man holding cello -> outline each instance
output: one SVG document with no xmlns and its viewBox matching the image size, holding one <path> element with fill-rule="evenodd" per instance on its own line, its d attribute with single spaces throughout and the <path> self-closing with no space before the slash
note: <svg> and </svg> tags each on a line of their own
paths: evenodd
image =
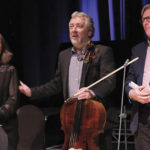
<svg viewBox="0 0 150 150">
<path fill-rule="evenodd" d="M 62 149 L 72 149 L 93 150 L 97 150 L 89 146 L 82 146 L 85 141 L 83 143 L 79 142 L 81 130 L 81 126 L 84 130 L 84 126 L 82 126 L 82 122 L 83 117 L 82 113 L 86 113 L 90 112 L 86 110 L 85 111 L 84 106 L 98 106 L 100 103 L 100 111 L 105 115 L 104 108 L 102 104 L 104 104 L 107 111 L 107 106 L 105 106 L 110 98 L 110 95 L 115 88 L 116 84 L 115 74 L 107 78 L 89 89 L 86 87 L 101 78 L 115 70 L 115 66 L 112 49 L 109 47 L 102 45 L 95 45 L 91 40 L 94 34 L 94 25 L 93 21 L 86 13 L 80 12 L 75 11 L 72 15 L 69 24 L 69 30 L 70 40 L 73 46 L 59 53 L 58 65 L 54 79 L 41 86 L 37 87 L 30 88 L 22 82 L 20 82 L 19 90 L 24 94 L 32 99 L 37 99 L 54 95 L 58 94 L 63 91 L 64 100 L 71 98 L 73 102 L 65 105 L 65 109 L 69 108 L 71 104 L 76 104 L 74 105 L 76 113 L 74 113 L 75 117 L 72 118 L 77 121 L 73 127 L 77 137 L 75 142 L 69 146 L 69 142 L 72 138 L 70 133 L 66 136 L 70 136 L 70 140 L 67 140 L 66 144 Z M 104 133 L 102 146 L 100 149 L 111 150 L 111 145 L 109 149 L 104 146 L 112 144 L 106 142 L 109 142 L 105 140 L 105 131 Z M 88 133 L 85 130 L 84 134 L 85 140 Z M 105 116 L 104 117 L 102 124 L 105 125 Z M 99 148 L 99 142 L 95 142 L 97 147 Z M 93 115 L 92 118 L 87 118 L 90 120 L 97 116 Z M 87 141 L 86 145 L 90 144 Z M 89 110 L 89 107 L 85 108 Z M 79 119 L 75 118 L 79 116 Z M 81 102 L 83 104 L 78 104 Z M 66 135 L 67 130 L 64 135 Z M 74 111 L 72 108 L 71 111 Z M 92 104 L 90 103 L 92 100 Z M 61 113 L 61 117 L 63 116 Z M 80 119 L 80 123 L 78 122 Z"/>
</svg>

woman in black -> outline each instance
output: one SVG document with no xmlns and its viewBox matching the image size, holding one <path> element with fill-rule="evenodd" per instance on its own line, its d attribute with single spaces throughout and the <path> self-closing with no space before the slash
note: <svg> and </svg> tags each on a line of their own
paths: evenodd
<svg viewBox="0 0 150 150">
<path fill-rule="evenodd" d="M 0 124 L 2 128 L 6 132 L 8 139 L 8 150 L 15 150 L 17 149 L 18 137 L 18 123 L 17 119 L 16 110 L 18 106 L 18 80 L 16 70 L 14 66 L 10 65 L 10 62 L 12 58 L 12 53 L 10 52 L 5 40 L 1 33 L 0 36 Z M 0 134 L 3 134 L 1 131 Z M 0 144 L 1 146 L 1 142 Z"/>
</svg>

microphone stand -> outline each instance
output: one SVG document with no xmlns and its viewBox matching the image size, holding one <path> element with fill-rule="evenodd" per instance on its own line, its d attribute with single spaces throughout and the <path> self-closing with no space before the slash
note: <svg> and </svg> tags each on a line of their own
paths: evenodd
<svg viewBox="0 0 150 150">
<path fill-rule="evenodd" d="M 127 117 L 125 110 L 125 105 L 124 107 L 124 111 L 123 113 L 123 108 L 124 94 L 125 80 L 126 70 L 127 64 L 128 66 L 129 59 L 127 59 L 124 64 L 123 66 L 124 68 L 123 78 L 122 87 L 122 93 L 121 102 L 120 115 L 119 114 L 120 120 L 119 128 L 118 143 L 118 149 L 117 150 L 121 149 L 120 148 L 120 141 L 121 131 L 122 119 L 126 119 L 126 115 Z M 126 124 L 125 126 L 125 150 L 127 150 L 127 146 L 126 131 Z"/>
</svg>

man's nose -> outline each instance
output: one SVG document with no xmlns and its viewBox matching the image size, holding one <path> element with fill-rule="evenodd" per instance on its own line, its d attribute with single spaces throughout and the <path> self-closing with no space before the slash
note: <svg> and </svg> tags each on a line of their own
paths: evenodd
<svg viewBox="0 0 150 150">
<path fill-rule="evenodd" d="M 75 25 L 72 30 L 73 31 L 77 31 L 77 27 Z"/>
</svg>

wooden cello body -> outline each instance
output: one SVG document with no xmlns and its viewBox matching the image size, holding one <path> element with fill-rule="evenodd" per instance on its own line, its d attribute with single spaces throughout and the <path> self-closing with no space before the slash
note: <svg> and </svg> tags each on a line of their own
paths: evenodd
<svg viewBox="0 0 150 150">
<path fill-rule="evenodd" d="M 63 145 L 61 150 L 77 149 L 88 150 L 100 150 L 99 143 L 99 134 L 103 133 L 106 120 L 106 112 L 104 106 L 100 102 L 93 100 L 78 100 L 74 98 L 68 102 L 64 103 L 64 104 L 61 109 L 60 115 L 61 121 L 61 127 L 65 134 L 64 144 Z"/>
</svg>

